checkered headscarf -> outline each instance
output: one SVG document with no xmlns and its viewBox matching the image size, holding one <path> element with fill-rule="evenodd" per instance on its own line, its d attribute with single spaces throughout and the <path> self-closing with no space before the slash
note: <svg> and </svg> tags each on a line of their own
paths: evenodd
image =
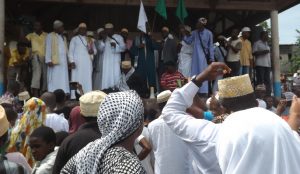
<svg viewBox="0 0 300 174">
<path fill-rule="evenodd" d="M 100 105 L 97 122 L 102 136 L 101 138 L 95 141 L 90 143 L 84 148 L 80 151 L 74 156 L 76 163 L 76 167 L 77 173 L 96 173 L 97 169 L 100 165 L 100 162 L 107 150 L 113 145 L 127 138 L 139 128 L 143 124 L 144 110 L 142 101 L 136 92 L 132 91 L 124 91 L 126 92 L 121 92 L 109 94 L 104 100 L 102 104 Z"/>
</svg>

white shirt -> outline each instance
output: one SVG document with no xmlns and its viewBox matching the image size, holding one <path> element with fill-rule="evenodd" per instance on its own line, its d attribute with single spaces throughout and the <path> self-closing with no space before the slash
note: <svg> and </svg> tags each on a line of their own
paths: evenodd
<svg viewBox="0 0 300 174">
<path fill-rule="evenodd" d="M 55 160 L 57 155 L 58 150 L 57 146 L 54 151 L 47 155 L 42 161 L 38 161 L 36 162 L 32 171 L 32 174 L 52 174 L 52 172 Z"/>
<path fill-rule="evenodd" d="M 300 75 L 297 74 L 299 73 L 294 73 L 293 78 L 293 85 L 298 86 L 300 86 Z"/>
<path fill-rule="evenodd" d="M 155 174 L 187 174 L 200 173 L 198 172 L 194 172 L 193 167 L 193 161 L 192 152 L 189 150 L 187 145 L 178 137 L 174 134 L 160 116 L 159 118 L 151 122 L 148 126 L 150 137 L 150 142 L 152 146 L 154 158 L 154 164 Z"/>
<path fill-rule="evenodd" d="M 257 56 L 256 55 L 255 60 L 256 66 L 269 67 L 271 67 L 271 62 L 270 53 L 268 53 L 263 55 Z M 262 40 L 258 40 L 258 41 L 254 43 L 253 48 L 253 53 L 258 52 L 256 51 L 260 51 L 269 50 L 270 52 L 270 47 L 269 47 L 267 42 L 263 42 Z"/>
<path fill-rule="evenodd" d="M 137 154 L 138 154 L 142 151 L 142 147 L 139 144 L 140 141 L 144 138 L 146 138 L 147 141 L 149 141 L 149 135 L 148 128 L 144 127 L 143 130 L 142 134 L 137 138 L 134 144 L 134 148 L 135 148 Z M 151 164 L 150 153 L 145 159 L 141 161 L 141 163 L 143 167 L 147 173 L 148 174 L 154 174 L 153 168 Z"/>
<path fill-rule="evenodd" d="M 202 173 L 209 174 L 221 174 L 221 172 L 217 159 L 215 151 L 215 145 L 220 125 L 215 124 L 209 121 L 200 119 L 196 119 L 190 116 L 185 112 L 187 108 L 192 105 L 194 96 L 195 96 L 199 89 L 194 83 L 191 82 L 179 89 L 175 90 L 169 100 L 162 113 L 162 117 L 165 122 L 172 131 L 187 144 L 191 151 L 192 151 L 198 166 Z"/>
<path fill-rule="evenodd" d="M 45 126 L 47 126 L 53 129 L 55 131 L 53 132 L 58 132 L 63 131 L 68 132 L 69 130 L 69 125 L 68 121 L 64 118 L 64 114 L 61 114 L 59 115 L 55 113 L 51 113 L 46 115 Z"/>
<path fill-rule="evenodd" d="M 240 61 L 240 51 L 237 52 L 239 53 L 235 53 L 231 48 L 228 50 L 227 61 L 230 62 L 236 62 Z M 235 47 L 239 44 L 243 44 L 242 43 L 241 39 L 235 39 L 237 40 L 232 40 L 230 44 L 234 47 Z"/>
</svg>

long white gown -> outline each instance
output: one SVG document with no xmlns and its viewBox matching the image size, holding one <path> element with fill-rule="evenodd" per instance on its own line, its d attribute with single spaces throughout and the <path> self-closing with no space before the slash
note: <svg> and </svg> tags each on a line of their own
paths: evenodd
<svg viewBox="0 0 300 174">
<path fill-rule="evenodd" d="M 106 46 L 102 47 L 103 51 L 103 61 L 102 74 L 102 78 L 101 89 L 113 88 L 118 87 L 121 76 L 120 63 L 121 65 L 121 54 L 125 49 L 125 44 L 123 39 L 120 35 L 114 34 L 112 37 L 115 39 L 112 39 L 108 37 L 105 41 L 104 45 Z M 111 42 L 112 42 L 116 43 L 116 47 L 111 47 Z"/>
<path fill-rule="evenodd" d="M 48 67 L 47 70 L 47 76 L 48 92 L 52 92 L 57 89 L 62 89 L 66 93 L 70 93 L 69 82 L 68 72 L 67 51 L 64 44 L 64 38 L 60 35 L 56 34 L 58 44 L 59 64 L 52 67 Z M 51 62 L 52 48 L 52 39 L 51 34 L 48 34 L 46 41 L 46 50 L 45 57 L 46 63 L 47 63 Z"/>
<path fill-rule="evenodd" d="M 179 72 L 183 74 L 183 76 L 187 78 L 190 77 L 191 77 L 191 69 L 192 61 L 193 45 L 189 45 L 183 41 L 181 41 L 182 46 L 179 55 L 179 63 L 178 68 Z"/>
<path fill-rule="evenodd" d="M 88 52 L 87 45 L 87 41 L 85 36 L 78 35 L 74 37 L 73 37 L 70 43 L 68 55 L 70 63 L 74 62 L 77 68 L 73 69 L 72 68 L 71 77 L 71 81 L 80 83 L 82 86 L 84 94 L 85 93 L 92 91 L 92 74 L 93 70 L 92 61 L 91 55 Z M 96 54 L 97 50 L 94 44 L 93 45 L 94 54 Z"/>
</svg>

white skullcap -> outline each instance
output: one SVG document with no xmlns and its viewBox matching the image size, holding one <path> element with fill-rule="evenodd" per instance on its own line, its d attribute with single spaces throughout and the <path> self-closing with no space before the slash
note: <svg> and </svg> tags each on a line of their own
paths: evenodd
<svg viewBox="0 0 300 174">
<path fill-rule="evenodd" d="M 53 28 L 56 29 L 57 29 L 63 26 L 64 25 L 62 21 L 58 20 L 55 20 L 53 24 Z"/>
<path fill-rule="evenodd" d="M 132 67 L 131 62 L 132 61 L 122 61 L 121 66 L 121 68 L 126 69 L 130 69 Z"/>
<path fill-rule="evenodd" d="M 80 23 L 78 27 L 79 28 L 87 28 L 87 25 L 84 23 Z"/>
<path fill-rule="evenodd" d="M 128 29 L 127 28 L 123 28 L 122 30 L 121 28 L 121 32 L 129 33 Z"/>
<path fill-rule="evenodd" d="M 30 99 L 30 95 L 29 95 L 28 91 L 25 91 L 20 93 L 19 92 L 18 97 L 20 101 L 25 101 L 29 99 Z"/>
<path fill-rule="evenodd" d="M 106 96 L 106 95 L 104 92 L 100 91 L 93 91 L 85 94 L 79 98 L 80 104 L 81 115 L 85 117 L 97 117 L 98 112 L 99 108 L 100 105 Z"/>
<path fill-rule="evenodd" d="M 110 29 L 114 28 L 113 24 L 109 23 L 108 23 L 106 24 L 105 25 L 105 29 Z"/>
<path fill-rule="evenodd" d="M 203 17 L 202 17 L 198 19 L 198 23 L 199 22 L 204 25 L 208 24 L 207 23 L 207 19 Z"/>
<path fill-rule="evenodd" d="M 252 30 L 248 27 L 244 27 L 241 31 L 242 32 L 250 32 Z"/>
<path fill-rule="evenodd" d="M 169 32 L 169 28 L 167 27 L 163 27 L 162 30 L 163 31 Z"/>
<path fill-rule="evenodd" d="M 164 91 L 157 95 L 157 102 L 158 104 L 162 103 L 167 102 L 170 97 L 172 93 L 170 90 L 165 90 L 167 91 Z"/>
<path fill-rule="evenodd" d="M 220 34 L 217 38 L 217 39 L 222 40 L 227 40 L 225 36 L 221 35 Z"/>
<path fill-rule="evenodd" d="M 192 31 L 190 26 L 186 25 L 185 24 L 184 29 L 190 33 L 192 32 L 190 31 Z"/>
<path fill-rule="evenodd" d="M 92 31 L 87 31 L 87 36 L 89 36 L 93 37 L 94 36 L 94 32 Z"/>
<path fill-rule="evenodd" d="M 104 28 L 100 28 L 97 30 L 97 34 L 98 34 L 104 31 Z"/>
</svg>

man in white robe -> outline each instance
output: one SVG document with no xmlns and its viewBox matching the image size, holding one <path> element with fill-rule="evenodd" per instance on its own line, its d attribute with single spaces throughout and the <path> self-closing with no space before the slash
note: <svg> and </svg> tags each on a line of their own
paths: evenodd
<svg viewBox="0 0 300 174">
<path fill-rule="evenodd" d="M 103 59 L 102 74 L 102 78 L 101 89 L 113 88 L 117 88 L 119 85 L 119 83 L 121 75 L 120 64 L 121 66 L 121 53 L 125 51 L 125 46 L 124 39 L 119 35 L 114 33 L 113 28 L 113 24 L 109 23 L 105 25 L 105 31 L 107 35 L 106 39 L 100 43 L 100 51 L 103 51 Z"/>
<path fill-rule="evenodd" d="M 201 173 L 198 169 L 191 152 L 186 145 L 183 140 L 176 136 L 164 121 L 161 116 L 148 125 L 149 135 L 149 140 L 152 146 L 153 153 L 152 162 L 154 165 L 155 174 L 170 174 L 168 173 L 177 174 L 197 174 Z M 172 93 L 169 89 L 160 93 L 157 97 L 157 102 L 159 106 L 160 110 L 162 110 Z"/>
<path fill-rule="evenodd" d="M 164 109 L 162 114 L 164 120 L 171 130 L 185 142 L 194 153 L 196 159 L 199 163 L 203 173 L 208 174 L 222 173 L 227 174 L 244 174 L 261 173 L 268 174 L 291 173 L 298 173 L 300 166 L 296 164 L 300 159 L 300 152 L 299 148 L 300 142 L 299 137 L 294 130 L 297 130 L 300 125 L 297 121 L 300 117 L 300 99 L 294 99 L 294 107 L 291 108 L 291 114 L 289 122 L 290 127 L 281 119 L 273 113 L 264 109 L 256 107 L 257 105 L 252 85 L 248 75 L 239 76 L 219 81 L 219 93 L 221 104 L 227 109 L 235 113 L 228 116 L 224 123 L 217 125 L 209 121 L 193 118 L 186 114 L 185 110 L 192 104 L 193 99 L 203 82 L 209 80 L 213 80 L 220 75 L 231 71 L 224 63 L 217 63 L 213 63 L 197 77 L 193 77 L 191 82 L 187 84 L 182 88 L 175 90 Z M 272 123 L 276 123 L 276 127 L 272 127 Z M 289 161 L 287 164 L 281 161 Z M 244 124 L 238 124 L 244 121 Z M 255 114 L 255 118 L 251 117 Z"/>
<path fill-rule="evenodd" d="M 179 61 L 178 67 L 178 71 L 183 74 L 183 76 L 187 78 L 191 77 L 191 70 L 192 58 L 193 48 L 193 44 L 187 44 L 183 39 L 180 43 L 181 47 L 179 55 L 178 63 Z M 190 35 L 191 33 L 191 27 L 187 26 L 185 26 L 180 29 L 183 36 Z"/>
<path fill-rule="evenodd" d="M 105 44 L 100 44 L 106 39 L 106 35 L 104 31 L 104 28 L 100 28 L 97 30 L 98 38 L 95 42 L 96 50 L 97 48 L 97 53 L 93 62 L 93 90 L 99 90 L 101 89 L 102 75 L 103 57 L 103 50 L 102 48 L 104 45 Z M 101 46 L 102 45 L 102 47 Z"/>
<path fill-rule="evenodd" d="M 48 67 L 47 72 L 47 79 L 48 91 L 51 92 L 55 91 L 56 89 L 60 89 L 64 90 L 65 93 L 70 93 L 69 83 L 68 70 L 67 49 L 67 41 L 65 37 L 63 35 L 64 28 L 62 22 L 58 20 L 56 20 L 53 25 L 54 31 L 48 34 L 46 40 L 46 46 L 45 61 Z"/>
<path fill-rule="evenodd" d="M 87 27 L 85 23 L 81 23 L 78 28 L 78 35 L 73 37 L 70 43 L 68 55 L 69 59 L 72 68 L 71 79 L 72 82 L 77 82 L 82 85 L 83 91 L 85 93 L 92 91 L 92 74 L 93 68 L 92 64 L 93 60 L 93 57 L 97 52 L 94 42 L 95 41 L 91 38 L 86 36 L 87 31 Z"/>
</svg>

